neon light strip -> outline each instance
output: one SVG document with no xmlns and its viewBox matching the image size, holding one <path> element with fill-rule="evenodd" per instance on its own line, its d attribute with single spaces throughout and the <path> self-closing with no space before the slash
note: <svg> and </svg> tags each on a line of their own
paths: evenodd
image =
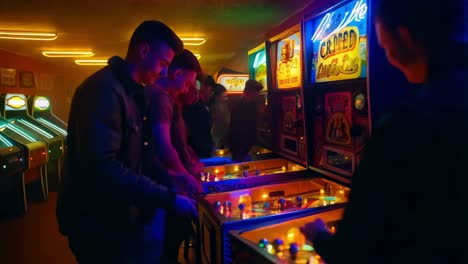
<svg viewBox="0 0 468 264">
<path fill-rule="evenodd" d="M 206 39 L 202 37 L 196 37 L 192 38 L 188 37 L 186 38 L 180 38 L 183 42 L 184 45 L 189 46 L 189 45 L 196 46 L 204 44 L 206 41 Z"/>
<path fill-rule="evenodd" d="M 356 2 L 356 3 L 351 13 L 346 12 L 343 19 L 340 23 L 340 25 L 327 36 L 321 39 L 327 39 L 334 34 L 344 28 L 352 22 L 359 22 L 366 17 L 367 11 L 367 5 L 364 0 L 360 0 Z M 332 12 L 327 14 L 322 20 L 319 25 L 311 40 L 316 42 L 320 36 L 326 29 L 330 27 L 330 23 L 335 12 Z"/>
<path fill-rule="evenodd" d="M 0 141 L 2 141 L 7 147 L 11 147 L 14 145 L 12 144 L 5 138 L 1 135 L 0 136 Z"/>
<path fill-rule="evenodd" d="M 42 51 L 42 54 L 47 57 L 91 57 L 95 55 L 94 52 L 90 51 Z"/>
<path fill-rule="evenodd" d="M 67 135 L 67 131 L 48 121 L 43 118 L 38 118 L 37 120 L 44 124 L 45 125 L 50 127 L 60 132 L 64 135 L 66 136 Z"/>
<path fill-rule="evenodd" d="M 48 133 L 36 126 L 24 120 L 20 119 L 16 120 L 20 123 L 21 123 L 38 132 L 44 136 L 49 139 L 53 139 L 54 137 L 54 136 Z"/>
<path fill-rule="evenodd" d="M 31 142 L 33 142 L 37 141 L 37 140 L 30 136 L 25 133 L 14 126 L 10 124 L 5 125 L 10 129 L 14 131 L 15 133 L 19 134 L 24 138 L 25 138 Z"/>
<path fill-rule="evenodd" d="M 48 41 L 57 39 L 57 33 L 41 32 L 36 32 L 16 31 L 2 31 L 4 30 L 0 31 L 0 39 L 10 39 L 31 40 L 44 40 Z"/>
<path fill-rule="evenodd" d="M 77 65 L 90 66 L 106 65 L 108 64 L 108 60 L 100 60 L 94 59 L 96 60 L 88 60 L 82 59 L 84 60 L 75 60 L 75 62 Z"/>
</svg>

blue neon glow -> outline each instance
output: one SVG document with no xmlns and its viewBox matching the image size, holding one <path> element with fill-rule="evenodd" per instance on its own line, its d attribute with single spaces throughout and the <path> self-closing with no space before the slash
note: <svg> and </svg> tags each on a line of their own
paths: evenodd
<svg viewBox="0 0 468 264">
<path fill-rule="evenodd" d="M 64 135 L 67 136 L 67 131 L 50 122 L 43 118 L 39 118 L 36 120 L 47 126 L 58 131 Z"/>
<path fill-rule="evenodd" d="M 306 60 L 307 70 L 310 74 L 310 83 L 333 81 L 358 78 L 365 78 L 367 75 L 367 17 L 368 12 L 367 0 L 354 0 L 341 5 L 328 12 L 313 18 L 305 22 L 304 27 L 306 42 Z M 359 33 L 357 37 L 357 46 L 359 57 L 359 67 L 355 75 L 347 74 L 338 70 L 331 70 L 330 75 L 335 77 L 326 78 L 321 74 L 328 71 L 320 71 L 320 66 L 324 66 L 332 67 L 333 62 L 329 61 L 321 65 L 320 60 L 337 60 L 334 66 L 338 69 L 343 66 L 344 62 L 341 54 L 346 54 L 345 51 L 339 51 L 345 44 L 336 41 L 341 41 L 342 31 L 349 27 L 355 27 Z M 326 57 L 320 57 L 322 51 L 326 51 Z M 320 75 L 319 79 L 316 75 Z"/>
<path fill-rule="evenodd" d="M 11 147 L 14 145 L 10 143 L 8 139 L 7 139 L 1 135 L 0 136 L 0 141 L 4 143 L 7 147 Z"/>
<path fill-rule="evenodd" d="M 6 127 L 11 130 L 17 134 L 18 134 L 29 141 L 29 142 L 33 142 L 37 141 L 36 139 L 30 136 L 14 126 L 15 125 L 9 124 L 7 124 Z M 4 127 L 5 127 L 5 125 L 1 127 L 0 128 L 0 129 Z"/>
<path fill-rule="evenodd" d="M 39 133 L 49 139 L 53 139 L 54 137 L 54 136 L 50 134 L 36 126 L 22 119 L 18 119 L 17 121 L 25 125 Z"/>
</svg>

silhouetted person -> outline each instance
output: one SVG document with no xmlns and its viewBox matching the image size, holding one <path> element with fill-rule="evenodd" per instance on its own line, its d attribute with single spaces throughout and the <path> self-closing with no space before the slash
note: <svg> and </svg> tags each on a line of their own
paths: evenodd
<svg viewBox="0 0 468 264">
<path fill-rule="evenodd" d="M 257 118 L 258 110 L 256 101 L 260 91 L 264 88 L 261 83 L 255 80 L 248 80 L 245 85 L 242 98 L 233 108 L 231 114 L 231 120 L 229 129 L 228 142 L 232 157 L 232 159 L 238 162 L 245 161 L 249 159 L 248 155 L 251 147 L 257 143 Z"/>
<path fill-rule="evenodd" d="M 353 176 L 349 203 L 335 235 L 328 233 L 323 222 L 318 220 L 303 227 L 303 231 L 327 264 L 346 263 L 466 263 L 466 236 L 463 231 L 466 227 L 466 190 L 468 155 L 467 136 L 468 120 L 466 81 L 467 73 L 466 64 L 467 58 L 463 51 L 466 46 L 459 31 L 464 22 L 463 12 L 464 8 L 461 0 L 452 0 L 439 4 L 429 3 L 423 0 L 381 0 L 375 23 L 380 46 L 385 50 L 388 61 L 402 72 L 410 83 L 425 84 L 403 101 L 373 132 L 372 138 L 365 148 L 361 162 Z M 459 57 L 447 60 L 446 53 L 456 53 Z"/>
<path fill-rule="evenodd" d="M 184 119 L 186 123 L 188 135 L 188 143 L 199 157 L 200 158 L 208 158 L 212 156 L 213 150 L 213 140 L 211 132 L 212 126 L 212 120 L 208 103 L 211 96 L 212 85 L 211 81 L 203 80 L 200 88 L 199 95 L 195 103 L 185 106 L 183 112 Z M 208 77 L 204 78 L 208 80 Z"/>
<path fill-rule="evenodd" d="M 230 112 L 226 88 L 220 84 L 216 84 L 213 90 L 213 95 L 212 100 L 210 104 L 211 114 L 213 123 L 212 130 L 212 134 L 216 148 L 225 148 L 226 142 L 226 136 L 229 128 L 230 120 Z"/>
</svg>

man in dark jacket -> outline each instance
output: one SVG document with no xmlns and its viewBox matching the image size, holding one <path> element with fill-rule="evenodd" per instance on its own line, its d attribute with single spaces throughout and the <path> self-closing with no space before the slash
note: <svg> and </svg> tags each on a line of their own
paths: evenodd
<svg viewBox="0 0 468 264">
<path fill-rule="evenodd" d="M 183 115 L 187 129 L 188 143 L 196 153 L 198 157 L 203 159 L 211 157 L 213 152 L 213 141 L 211 133 L 212 121 L 209 107 L 207 106 L 210 99 L 211 93 L 214 83 L 207 81 L 203 81 L 201 85 L 198 98 L 194 103 L 186 105 L 183 109 Z M 209 79 L 207 76 L 205 79 Z"/>
<path fill-rule="evenodd" d="M 241 100 L 233 107 L 231 114 L 231 119 L 228 134 L 228 144 L 232 155 L 232 159 L 238 162 L 247 161 L 249 157 L 248 156 L 251 147 L 257 143 L 257 118 L 258 112 L 256 99 L 258 98 L 259 93 L 263 88 L 262 84 L 255 80 L 248 80 L 245 84 L 245 86 Z"/>
<path fill-rule="evenodd" d="M 425 83 L 424 87 L 419 87 L 415 95 L 407 100 L 374 130 L 371 140 L 366 147 L 360 164 L 353 178 L 349 204 L 335 235 L 330 235 L 321 219 L 307 225 L 301 229 L 327 264 L 344 263 L 466 263 L 466 236 L 462 233 L 466 226 L 466 170 L 468 151 L 466 136 L 468 126 L 466 80 L 467 74 L 466 65 L 467 57 L 463 53 L 466 43 L 462 43 L 459 30 L 464 22 L 462 0 L 451 0 L 439 5 L 432 5 L 423 0 L 381 0 L 376 25 L 378 39 L 390 63 L 401 71 L 411 83 Z M 447 58 L 447 52 L 461 56 Z"/>
<path fill-rule="evenodd" d="M 158 21 L 145 21 L 133 33 L 125 60 L 118 57 L 111 58 L 108 66 L 93 74 L 79 86 L 73 97 L 68 126 L 68 146 L 63 179 L 57 206 L 57 214 L 60 231 L 68 237 L 70 247 L 79 263 L 160 263 L 160 258 L 165 226 L 165 210 L 186 217 L 194 217 L 196 210 L 194 200 L 178 194 L 171 186 L 166 172 L 158 170 L 157 160 L 152 153 L 153 143 L 151 132 L 151 127 L 147 125 L 147 104 L 143 94 L 144 84 L 152 84 L 161 76 L 165 75 L 175 53 L 180 52 L 183 45 L 181 41 L 169 27 Z"/>
</svg>

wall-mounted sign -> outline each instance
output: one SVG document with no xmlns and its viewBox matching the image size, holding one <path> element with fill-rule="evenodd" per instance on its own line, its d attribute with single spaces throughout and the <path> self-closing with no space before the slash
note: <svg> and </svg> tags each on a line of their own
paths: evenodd
<svg viewBox="0 0 468 264">
<path fill-rule="evenodd" d="M 16 69 L 6 68 L 0 68 L 0 86 L 11 87 L 15 87 L 17 86 L 16 77 Z"/>
<path fill-rule="evenodd" d="M 248 74 L 223 74 L 218 77 L 218 83 L 223 85 L 226 89 L 228 93 L 243 93 L 245 86 L 246 81 L 250 78 Z"/>
<path fill-rule="evenodd" d="M 298 32 L 282 40 L 278 43 L 277 58 L 277 81 L 278 89 L 293 88 L 299 88 L 301 85 L 301 42 L 300 33 Z"/>
<path fill-rule="evenodd" d="M 40 91 L 49 91 L 53 90 L 54 86 L 54 76 L 51 74 L 45 73 L 41 73 L 39 74 L 38 89 Z"/>
<path fill-rule="evenodd" d="M 35 82 L 34 73 L 30 71 L 20 71 L 19 74 L 19 80 L 20 88 L 35 88 Z"/>
<path fill-rule="evenodd" d="M 323 82 L 362 78 L 366 78 L 367 62 L 367 0 L 354 0 L 331 11 L 318 17 L 311 19 L 305 23 L 305 28 L 307 40 L 306 45 L 308 57 L 312 57 L 311 68 L 311 83 Z"/>
</svg>

